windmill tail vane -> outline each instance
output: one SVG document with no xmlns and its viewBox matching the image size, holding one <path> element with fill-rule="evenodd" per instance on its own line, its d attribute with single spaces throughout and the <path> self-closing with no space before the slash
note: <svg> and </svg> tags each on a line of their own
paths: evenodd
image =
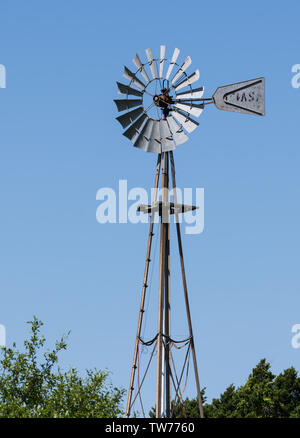
<svg viewBox="0 0 300 438">
<path fill-rule="evenodd" d="M 188 140 L 190 134 L 200 125 L 196 119 L 201 115 L 206 105 L 213 104 L 220 110 L 263 116 L 265 112 L 265 81 L 263 77 L 216 88 L 212 98 L 203 98 L 204 86 L 194 86 L 201 76 L 198 69 L 191 73 L 186 72 L 193 62 L 188 55 L 182 62 L 178 62 L 180 50 L 175 48 L 170 58 L 166 58 L 166 45 L 160 45 L 159 57 L 154 57 L 151 48 L 145 50 L 145 58 L 144 63 L 138 54 L 133 58 L 134 72 L 125 66 L 123 74 L 128 83 L 117 82 L 118 93 L 122 95 L 121 99 L 114 100 L 117 109 L 121 114 L 116 118 L 124 129 L 123 135 L 131 141 L 136 148 L 158 154 L 156 168 L 153 201 L 151 205 L 139 204 L 138 212 L 151 215 L 147 244 L 146 256 L 138 321 L 130 379 L 126 411 L 126 418 L 131 415 L 136 402 L 139 401 L 144 417 L 146 416 L 142 399 L 142 389 L 152 362 L 156 359 L 155 414 L 157 418 L 171 418 L 174 414 L 174 406 L 179 403 L 184 414 L 183 393 L 182 387 L 185 375 L 187 380 L 190 359 L 193 363 L 195 382 L 200 418 L 204 417 L 189 299 L 183 252 L 179 215 L 197 209 L 197 206 L 180 204 L 177 200 L 174 149 Z M 170 267 L 170 216 L 174 214 L 185 310 L 189 337 L 179 340 L 174 340 L 171 334 Z M 156 214 L 160 217 L 159 232 L 159 267 L 157 329 L 155 336 L 148 340 L 142 339 L 142 328 L 144 323 L 145 303 L 149 279 L 149 271 L 154 232 L 154 218 Z M 185 348 L 185 357 L 180 373 L 177 372 L 174 356 L 174 348 L 178 348 Z M 143 348 L 151 348 L 151 353 L 143 374 L 141 375 L 141 353 Z M 161 200 L 158 199 L 158 189 L 161 178 Z M 172 185 L 173 202 L 170 202 L 169 189 Z"/>
</svg>

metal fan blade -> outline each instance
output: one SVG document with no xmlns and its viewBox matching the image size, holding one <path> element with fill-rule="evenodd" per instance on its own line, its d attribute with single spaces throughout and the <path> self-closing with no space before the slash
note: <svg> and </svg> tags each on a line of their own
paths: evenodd
<svg viewBox="0 0 300 438">
<path fill-rule="evenodd" d="M 161 153 L 162 151 L 160 135 L 160 125 L 159 121 L 155 120 L 153 122 L 153 126 L 151 134 L 151 138 L 147 148 L 147 152 Z"/>
<path fill-rule="evenodd" d="M 144 123 L 146 119 L 149 119 L 149 117 L 144 113 L 122 134 L 125 136 L 134 143 L 140 133 Z"/>
<path fill-rule="evenodd" d="M 175 103 L 174 105 L 175 107 L 184 111 L 187 113 L 192 115 L 196 117 L 199 117 L 203 111 L 204 107 L 203 104 L 200 105 L 184 103 Z"/>
<path fill-rule="evenodd" d="M 137 138 L 134 144 L 134 146 L 143 150 L 147 151 L 147 147 L 149 144 L 152 130 L 153 126 L 153 120 L 149 118 L 148 119 L 143 128 L 141 132 Z"/>
<path fill-rule="evenodd" d="M 119 100 L 114 100 L 115 103 L 119 112 L 122 111 L 127 110 L 134 107 L 141 106 L 143 102 L 142 99 L 131 99 L 133 100 L 125 99 L 117 99 Z"/>
<path fill-rule="evenodd" d="M 144 51 L 146 51 L 147 59 L 148 59 L 151 72 L 153 79 L 156 79 L 156 75 L 154 63 L 152 52 L 152 50 L 153 49 L 149 48 Z"/>
<path fill-rule="evenodd" d="M 147 83 L 151 82 L 150 81 L 149 76 L 148 78 L 147 72 L 146 72 L 140 59 L 138 54 L 136 54 L 136 56 L 133 60 L 133 62 L 136 66 Z"/>
<path fill-rule="evenodd" d="M 137 119 L 139 115 L 141 115 L 143 112 L 143 107 L 138 107 L 140 108 L 135 109 L 132 111 L 124 114 L 116 118 L 122 126 L 124 128 L 125 128 Z"/>
<path fill-rule="evenodd" d="M 163 78 L 163 72 L 165 56 L 166 47 L 165 45 L 161 45 L 160 48 L 160 60 L 159 73 L 159 77 L 162 78 Z"/>
<path fill-rule="evenodd" d="M 179 68 L 177 72 L 173 78 L 171 82 L 173 84 L 178 80 L 182 73 L 184 73 L 187 68 L 191 65 L 192 61 L 190 57 L 188 56 L 185 61 L 180 68 Z"/>
<path fill-rule="evenodd" d="M 181 125 L 185 130 L 189 133 L 193 132 L 199 125 L 200 124 L 196 121 L 192 119 L 187 115 L 183 113 L 179 110 L 175 110 L 177 111 L 172 111 L 172 115 Z"/>
<path fill-rule="evenodd" d="M 136 77 L 134 73 L 132 73 L 125 65 L 124 67 L 124 71 L 123 76 L 132 82 L 138 87 L 143 90 L 146 88 L 146 85 L 140 80 Z"/>
<path fill-rule="evenodd" d="M 179 93 L 176 94 L 176 101 L 184 99 L 191 100 L 195 99 L 196 100 L 201 99 L 204 93 L 204 87 L 199 87 L 201 88 L 193 89 L 192 91 Z"/>
<path fill-rule="evenodd" d="M 170 130 L 172 134 L 173 140 L 175 141 L 176 145 L 178 145 L 182 144 L 188 140 L 188 136 L 185 134 L 183 130 L 177 122 L 170 116 L 168 116 L 167 119 Z"/>
<path fill-rule="evenodd" d="M 167 120 L 161 119 L 160 122 L 160 132 L 161 138 L 162 152 L 167 152 L 175 149 L 175 147 L 171 131 L 170 130 Z"/>
<path fill-rule="evenodd" d="M 185 79 L 174 87 L 176 91 L 189 85 L 190 85 L 196 81 L 200 78 L 200 73 L 198 69 L 196 71 L 187 78 Z"/>
<path fill-rule="evenodd" d="M 170 64 L 167 71 L 166 78 L 164 78 L 168 80 L 171 73 L 176 62 L 180 52 L 181 51 L 177 48 L 175 48 Z"/>
<path fill-rule="evenodd" d="M 117 82 L 118 89 L 118 93 L 120 94 L 124 94 L 137 96 L 142 97 L 143 95 L 143 93 L 139 91 L 124 84 Z"/>
</svg>

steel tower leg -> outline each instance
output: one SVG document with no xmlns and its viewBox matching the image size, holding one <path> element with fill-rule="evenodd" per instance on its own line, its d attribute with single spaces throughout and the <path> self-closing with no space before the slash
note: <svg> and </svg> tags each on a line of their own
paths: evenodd
<svg viewBox="0 0 300 438">
<path fill-rule="evenodd" d="M 151 216 L 150 227 L 149 231 L 147 249 L 145 266 L 143 283 L 141 300 L 137 331 L 133 360 L 133 364 L 131 374 L 128 396 L 126 411 L 126 415 L 127 419 L 130 415 L 131 409 L 131 404 L 132 396 L 134 388 L 135 372 L 137 367 L 137 361 L 141 330 L 143 318 L 145 298 L 146 294 L 148 276 L 150 259 L 151 250 L 153 233 L 154 215 L 156 213 L 152 213 Z M 155 187 L 154 191 L 153 202 L 155 202 L 157 197 L 157 193 L 161 166 L 161 154 L 159 154 L 157 162 L 155 180 Z"/>
<path fill-rule="evenodd" d="M 185 270 L 183 254 L 181 234 L 180 228 L 180 224 L 178 218 L 178 214 L 175 215 L 176 223 L 176 229 L 177 233 L 178 245 L 181 267 L 183 285 L 185 301 L 187 317 L 189 329 L 190 341 L 192 352 L 194 369 L 196 385 L 197 389 L 197 394 L 200 416 L 202 418 L 204 418 L 203 407 L 200 386 L 198 370 L 195 350 L 193 333 L 189 302 Z M 170 154 L 170 158 L 172 171 L 172 179 L 174 202 L 176 205 L 177 201 L 176 184 L 174 158 L 171 150 Z"/>
<path fill-rule="evenodd" d="M 161 209 L 160 242 L 160 256 L 159 279 L 159 294 L 158 317 L 157 361 L 157 377 L 156 400 L 156 418 L 160 418 L 165 415 L 166 416 L 170 415 L 170 400 L 171 396 L 170 391 L 170 373 L 169 350 L 168 340 L 170 335 L 170 314 L 169 291 L 170 272 L 169 263 L 169 185 L 169 167 L 168 163 L 169 157 L 169 152 L 163 152 L 162 165 L 161 199 L 162 205 Z"/>
<path fill-rule="evenodd" d="M 164 355 L 165 362 L 164 366 L 165 386 L 165 417 L 170 419 L 171 409 L 171 387 L 170 352 L 170 345 L 169 341 L 171 328 L 170 325 L 170 221 L 169 206 L 168 208 L 168 214 L 166 214 L 167 221 L 165 224 L 165 276 L 164 307 L 164 340 L 165 344 Z M 169 203 L 169 153 L 167 156 L 166 171 L 167 180 L 166 184 L 168 189 L 167 197 L 168 196 L 167 202 Z"/>
<path fill-rule="evenodd" d="M 156 395 L 156 418 L 161 418 L 163 414 L 163 405 L 162 401 L 163 391 L 163 333 L 164 328 L 163 324 L 164 314 L 163 316 L 164 298 L 164 283 L 165 261 L 165 227 L 163 215 L 163 207 L 161 213 L 160 236 L 160 253 L 159 276 L 159 292 L 158 315 L 158 327 L 157 350 L 157 372 Z M 161 199 L 162 203 L 165 202 L 167 178 L 166 169 L 167 153 L 163 153 L 162 162 L 162 179 L 161 184 L 162 188 L 161 195 Z"/>
<path fill-rule="evenodd" d="M 160 226 L 160 247 L 159 280 L 158 324 L 157 343 L 157 371 L 156 394 L 156 418 L 160 418 L 164 417 L 169 418 L 171 414 L 171 379 L 170 356 L 170 269 L 170 240 L 169 173 L 169 156 L 170 156 L 174 202 L 177 205 L 176 183 L 175 174 L 174 158 L 172 152 L 166 152 L 158 155 L 155 180 L 155 187 L 153 203 L 156 203 L 160 169 L 162 174 L 161 189 L 161 211 L 159 211 L 161 219 Z M 130 417 L 132 397 L 134 389 L 135 375 L 139 350 L 141 329 L 142 325 L 150 259 L 153 231 L 153 225 L 155 212 L 152 210 L 147 249 L 147 253 L 144 276 L 140 309 L 131 375 L 126 412 L 126 417 Z M 180 226 L 177 213 L 175 211 L 177 237 L 181 268 L 186 310 L 190 337 L 190 345 L 192 352 L 200 416 L 202 419 L 204 416 L 194 341 L 189 302 L 185 270 L 182 245 Z"/>
</svg>

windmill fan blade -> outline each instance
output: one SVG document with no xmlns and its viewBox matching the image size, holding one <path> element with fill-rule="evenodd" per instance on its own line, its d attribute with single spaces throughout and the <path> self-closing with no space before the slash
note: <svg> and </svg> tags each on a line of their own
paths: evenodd
<svg viewBox="0 0 300 438">
<path fill-rule="evenodd" d="M 135 121 L 123 134 L 126 137 L 134 143 L 141 131 L 141 129 L 146 119 L 150 119 L 149 118 L 145 113 Z"/>
<path fill-rule="evenodd" d="M 203 104 L 200 105 L 184 103 L 175 103 L 174 105 L 175 107 L 184 111 L 188 113 L 189 114 L 196 116 L 194 117 L 199 117 L 203 111 L 204 107 Z"/>
<path fill-rule="evenodd" d="M 154 58 L 151 47 L 146 49 L 147 58 L 143 60 L 137 53 L 132 61 L 136 68 L 133 73 L 128 67 L 124 66 L 124 77 L 129 80 L 129 84 L 117 82 L 118 92 L 121 96 L 114 101 L 118 110 L 121 114 L 116 118 L 123 128 L 123 135 L 131 141 L 136 148 L 149 152 L 161 154 L 162 152 L 173 151 L 177 146 L 186 142 L 189 137 L 189 133 L 193 132 L 200 124 L 193 119 L 200 116 L 206 103 L 214 103 L 219 108 L 222 104 L 245 111 L 244 101 L 247 97 L 247 111 L 250 111 L 248 101 L 252 97 L 239 94 L 244 83 L 234 84 L 232 86 L 222 87 L 217 90 L 212 99 L 203 99 L 204 87 L 192 88 L 192 84 L 200 78 L 199 69 L 189 75 L 185 73 L 192 62 L 189 56 L 185 57 L 183 62 L 178 62 L 180 51 L 177 47 L 172 51 L 169 58 L 166 52 L 166 45 L 160 45 L 160 55 Z M 261 83 L 254 80 L 246 83 L 247 91 L 252 87 L 255 93 L 260 97 Z M 235 102 L 242 99 L 242 105 Z M 184 86 L 186 91 L 180 91 Z"/>
<path fill-rule="evenodd" d="M 141 115 L 143 112 L 143 108 L 141 107 L 137 108 L 132 111 L 124 114 L 116 118 L 122 126 L 124 128 L 125 128 L 137 119 L 139 115 Z"/>
<path fill-rule="evenodd" d="M 183 130 L 177 122 L 170 116 L 168 116 L 167 119 L 170 130 L 172 134 L 172 136 L 176 144 L 177 145 L 178 145 L 182 144 L 188 140 L 188 136 L 185 134 Z"/>
<path fill-rule="evenodd" d="M 161 45 L 160 48 L 160 59 L 159 76 L 161 78 L 163 78 L 163 72 L 165 56 L 166 47 L 165 45 Z"/>
<path fill-rule="evenodd" d="M 193 132 L 199 125 L 200 124 L 196 121 L 192 119 L 187 115 L 178 110 L 172 112 L 172 116 L 176 119 L 178 120 L 178 121 L 185 130 L 189 133 Z"/>
<path fill-rule="evenodd" d="M 166 78 L 164 78 L 168 80 L 175 64 L 179 55 L 180 51 L 178 48 L 175 48 L 170 64 L 167 71 Z"/>
<path fill-rule="evenodd" d="M 134 107 L 141 106 L 143 102 L 142 99 L 134 99 L 130 100 L 126 99 L 122 99 L 118 100 L 114 100 L 119 112 L 122 111 L 127 110 Z"/>
<path fill-rule="evenodd" d="M 133 60 L 133 62 L 136 66 L 147 83 L 151 82 L 146 72 L 140 59 L 138 54 L 136 54 L 136 56 Z"/>
<path fill-rule="evenodd" d="M 147 51 L 146 52 L 147 58 L 148 59 L 151 72 L 153 79 L 156 79 L 156 75 L 154 63 L 152 52 L 152 50 L 153 49 L 149 48 L 145 50 Z"/>
<path fill-rule="evenodd" d="M 134 144 L 135 147 L 145 150 L 147 150 L 147 146 L 149 145 L 151 134 L 153 126 L 153 120 L 149 118 L 148 119 L 143 128 L 141 132 L 137 138 Z"/>
<path fill-rule="evenodd" d="M 196 72 L 195 72 L 174 87 L 176 91 L 189 85 L 190 85 L 196 81 L 200 78 L 200 73 L 198 69 L 197 68 Z"/>
<path fill-rule="evenodd" d="M 147 148 L 147 152 L 161 153 L 162 149 L 161 147 L 160 132 L 160 125 L 159 121 L 155 120 L 153 122 L 153 126 L 151 134 L 151 138 L 149 144 Z"/>
<path fill-rule="evenodd" d="M 124 94 L 137 96 L 142 97 L 143 95 L 143 93 L 139 91 L 124 84 L 117 82 L 118 89 L 118 93 L 120 94 Z"/>
<path fill-rule="evenodd" d="M 204 91 L 204 87 L 199 87 L 201 88 L 193 89 L 192 91 L 179 93 L 176 94 L 176 101 L 179 101 L 183 99 L 192 100 L 194 99 L 197 100 L 202 98 Z"/>
<path fill-rule="evenodd" d="M 132 82 L 138 87 L 143 90 L 146 88 L 146 85 L 140 80 L 136 77 L 134 73 L 132 73 L 125 65 L 124 67 L 124 71 L 123 76 Z"/>
<path fill-rule="evenodd" d="M 160 132 L 161 138 L 162 152 L 167 152 L 175 149 L 175 146 L 173 140 L 172 134 L 169 127 L 167 120 L 161 119 L 159 123 L 160 125 Z"/>
<path fill-rule="evenodd" d="M 191 65 L 192 61 L 190 57 L 188 56 L 185 61 L 180 68 L 179 68 L 177 72 L 173 78 L 171 82 L 173 84 L 178 80 L 182 73 L 184 73 L 187 68 Z"/>
</svg>

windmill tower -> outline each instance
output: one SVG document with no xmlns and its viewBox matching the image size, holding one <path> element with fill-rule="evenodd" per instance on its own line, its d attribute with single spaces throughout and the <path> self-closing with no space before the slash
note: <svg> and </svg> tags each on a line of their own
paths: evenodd
<svg viewBox="0 0 300 438">
<path fill-rule="evenodd" d="M 118 92 L 125 97 L 114 101 L 121 115 L 116 118 L 125 130 L 123 134 L 139 149 L 158 154 L 155 176 L 154 194 L 152 204 L 139 206 L 138 211 L 151 216 L 148 238 L 146 258 L 140 306 L 126 411 L 126 418 L 131 415 L 134 403 L 140 394 L 145 375 L 141 384 L 136 375 L 138 367 L 140 350 L 141 346 L 153 346 L 149 365 L 156 351 L 156 400 L 155 413 L 157 418 L 172 418 L 172 394 L 174 400 L 182 400 L 180 387 L 184 369 L 191 352 L 200 415 L 203 419 L 203 410 L 189 300 L 183 253 L 179 215 L 197 208 L 196 206 L 179 204 L 177 200 L 175 167 L 173 150 L 188 140 L 188 134 L 192 133 L 200 124 L 193 117 L 199 117 L 207 104 L 214 104 L 218 109 L 256 115 L 264 115 L 264 78 L 260 78 L 225 86 L 219 87 L 211 98 L 203 98 L 204 87 L 193 88 L 192 85 L 199 80 L 200 74 L 198 69 L 189 76 L 186 72 L 192 62 L 189 55 L 181 65 L 177 63 L 180 52 L 176 47 L 170 60 L 166 56 L 166 47 L 161 45 L 159 58 L 154 57 L 150 48 L 146 49 L 146 62 L 143 63 L 137 54 L 133 60 L 135 67 L 134 73 L 124 66 L 124 77 L 130 82 L 126 84 L 117 82 Z M 184 298 L 189 335 L 187 339 L 177 341 L 172 338 L 170 319 L 170 216 L 175 216 L 175 222 Z M 158 313 L 157 333 L 153 339 L 146 341 L 141 337 L 145 308 L 153 234 L 154 215 L 160 216 L 160 239 Z M 172 347 L 177 343 L 187 345 L 187 352 L 180 378 L 177 377 L 173 364 Z M 158 200 L 158 189 L 161 177 L 161 198 Z M 170 202 L 170 187 L 172 187 L 173 202 Z"/>
</svg>

